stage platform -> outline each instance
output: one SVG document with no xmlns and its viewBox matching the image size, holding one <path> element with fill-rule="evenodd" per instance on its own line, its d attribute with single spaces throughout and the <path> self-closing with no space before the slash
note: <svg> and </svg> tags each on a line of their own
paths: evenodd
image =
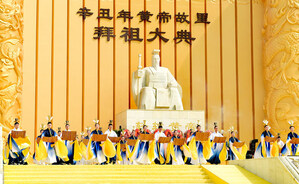
<svg viewBox="0 0 299 184">
<path fill-rule="evenodd" d="M 84 184 L 108 184 L 112 183 L 115 184 L 119 183 L 124 184 L 130 183 L 131 184 L 175 184 L 173 183 L 180 184 L 204 183 L 208 184 L 217 183 L 240 183 L 244 184 L 249 183 L 269 183 L 259 177 L 237 166 L 215 165 L 198 166 L 186 165 L 179 166 L 169 165 L 45 165 L 29 165 L 25 166 L 19 165 L 14 166 L 4 166 L 4 184 Z M 219 180 L 219 176 L 226 178 Z"/>
<path fill-rule="evenodd" d="M 229 161 L 228 163 L 232 165 L 237 165 L 263 178 L 273 184 L 298 184 L 299 178 L 299 156 L 280 156 L 282 157 L 261 158 L 257 159 L 253 159 L 239 160 Z"/>
</svg>

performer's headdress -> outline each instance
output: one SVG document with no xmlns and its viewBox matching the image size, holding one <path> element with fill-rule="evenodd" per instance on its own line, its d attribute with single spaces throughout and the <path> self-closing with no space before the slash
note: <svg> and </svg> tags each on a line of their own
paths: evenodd
<svg viewBox="0 0 299 184">
<path fill-rule="evenodd" d="M 82 135 L 80 136 L 84 136 L 85 134 L 85 132 L 83 130 L 80 134 Z"/>
<path fill-rule="evenodd" d="M 19 124 L 19 122 L 18 118 L 15 118 L 15 122 L 14 125 Z"/>
<path fill-rule="evenodd" d="M 148 125 L 146 125 L 146 120 L 143 120 L 143 128 Z"/>
<path fill-rule="evenodd" d="M 214 122 L 214 128 L 218 127 L 217 122 Z"/>
<path fill-rule="evenodd" d="M 224 134 L 224 130 L 222 130 L 219 132 L 223 135 Z"/>
<path fill-rule="evenodd" d="M 235 132 L 234 131 L 234 127 L 233 126 L 229 128 L 231 129 L 227 130 L 231 133 Z"/>
<path fill-rule="evenodd" d="M 87 131 L 91 131 L 91 126 L 90 128 L 89 126 L 85 128 Z"/>
<path fill-rule="evenodd" d="M 68 120 L 65 121 L 65 126 L 70 125 Z"/>
<path fill-rule="evenodd" d="M 44 124 L 41 124 L 40 127 L 40 131 L 44 130 L 46 128 Z"/>
<path fill-rule="evenodd" d="M 61 127 L 58 127 L 58 132 L 61 132 Z"/>
<path fill-rule="evenodd" d="M 99 120 L 96 119 L 92 121 L 95 123 L 95 127 L 98 123 L 99 125 Z"/>
<path fill-rule="evenodd" d="M 113 120 L 109 120 L 109 125 L 107 126 L 113 125 Z"/>
<path fill-rule="evenodd" d="M 294 122 L 295 121 L 291 120 L 287 122 L 291 125 L 290 126 L 289 128 L 295 127 L 294 126 Z"/>
<path fill-rule="evenodd" d="M 269 125 L 268 124 L 269 122 L 267 120 L 263 120 L 264 125 L 265 123 L 264 128 Z M 269 128 L 270 128 L 270 127 L 269 126 Z"/>
<path fill-rule="evenodd" d="M 158 128 L 163 128 L 162 123 L 163 122 L 159 122 L 159 124 Z"/>
<path fill-rule="evenodd" d="M 46 119 L 47 119 L 48 123 L 46 124 L 52 124 L 53 117 L 50 115 L 48 115 Z"/>
<path fill-rule="evenodd" d="M 198 123 L 196 127 L 196 128 L 201 127 L 201 122 L 199 120 Z"/>
</svg>

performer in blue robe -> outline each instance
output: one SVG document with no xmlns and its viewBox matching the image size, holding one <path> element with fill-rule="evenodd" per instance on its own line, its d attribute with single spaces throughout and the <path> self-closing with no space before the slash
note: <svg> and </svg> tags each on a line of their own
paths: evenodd
<svg viewBox="0 0 299 184">
<path fill-rule="evenodd" d="M 101 164 L 101 165 L 106 164 L 106 158 L 103 152 L 102 145 L 101 147 L 101 142 L 97 142 L 90 140 L 90 148 L 92 151 L 93 155 L 92 159 L 93 158 L 96 163 Z M 92 131 L 90 135 L 92 138 L 92 135 L 96 134 L 101 135 L 104 133 L 100 130 L 99 120 L 95 121 L 95 130 Z"/>
<path fill-rule="evenodd" d="M 239 147 L 234 146 L 234 143 L 237 142 L 242 142 L 236 138 L 235 135 L 236 132 L 235 132 L 233 127 L 231 127 L 229 131 L 229 132 L 231 135 L 230 139 L 229 140 L 227 148 L 228 148 L 228 160 L 239 160 L 246 159 L 246 154 L 248 150 L 248 148 L 246 144 L 244 142 L 243 146 Z"/>
<path fill-rule="evenodd" d="M 118 151 L 117 158 L 118 162 L 117 163 L 121 165 L 128 165 L 130 162 L 127 156 L 127 152 L 126 149 L 122 149 L 122 147 L 124 144 L 126 148 L 127 147 L 126 145 L 127 141 L 126 141 L 124 136 L 122 134 L 120 142 L 117 145 L 117 153 Z M 119 158 L 120 157 L 122 158 Z"/>
<path fill-rule="evenodd" d="M 292 144 L 291 142 L 292 138 L 299 138 L 298 134 L 294 132 L 295 130 L 295 128 L 293 124 L 294 123 L 293 121 L 289 121 L 290 127 L 289 126 L 290 132 L 288 134 L 287 140 L 285 145 L 283 147 L 281 151 L 282 155 L 291 155 L 296 156 L 294 155 L 299 155 L 298 146 L 298 144 Z"/>
<path fill-rule="evenodd" d="M 194 150 L 191 151 L 195 151 L 197 155 L 197 158 L 193 158 L 191 157 L 190 163 L 194 165 L 201 164 L 206 164 L 207 162 L 204 156 L 203 152 L 204 146 L 202 142 L 200 141 L 195 140 L 195 137 L 197 132 L 201 133 L 204 131 L 201 131 L 201 126 L 199 123 L 196 128 L 197 130 L 194 132 L 192 134 L 188 139 L 187 142 L 189 146 L 190 143 L 192 144 L 191 140 L 192 141 L 194 141 L 196 145 L 196 151 Z M 210 149 L 209 147 L 208 149 Z M 192 146 L 191 147 L 192 149 Z"/>
<path fill-rule="evenodd" d="M 129 162 L 130 166 L 132 163 L 133 165 L 137 164 L 136 161 L 131 158 L 132 156 L 133 158 L 133 156 L 132 152 L 134 151 L 136 144 L 134 145 L 128 145 L 127 143 L 127 155 L 129 159 L 130 163 Z M 128 138 L 134 140 L 138 140 L 138 137 L 140 133 L 140 130 L 138 129 L 134 129 L 136 130 L 132 131 L 131 136 Z M 138 143 L 137 146 L 139 145 Z M 137 144 L 137 141 L 136 142 Z"/>
<path fill-rule="evenodd" d="M 261 141 L 258 146 L 255 152 L 254 157 L 254 158 L 258 158 L 271 157 L 271 145 L 270 143 L 265 141 L 265 139 L 267 136 L 270 137 L 274 137 L 269 130 L 270 128 L 268 124 L 268 122 L 269 121 L 265 120 L 262 122 L 266 125 L 264 125 L 264 130 L 265 130 L 261 135 Z"/>
<path fill-rule="evenodd" d="M 55 147 L 55 143 L 44 142 L 47 152 L 48 156 L 46 160 L 44 160 L 45 163 L 56 164 L 62 164 L 60 159 L 58 157 L 56 153 Z M 52 125 L 51 118 L 47 124 L 47 126 L 48 128 L 44 130 L 41 136 L 41 138 L 46 137 L 54 137 L 58 136 L 56 132 L 52 129 Z"/>
<path fill-rule="evenodd" d="M 69 164 L 73 165 L 76 164 L 76 161 L 74 161 L 74 145 L 75 145 L 73 141 L 65 140 L 64 141 L 65 145 L 67 148 L 68 152 L 68 156 L 69 160 L 66 162 L 64 163 Z M 71 131 L 70 129 L 70 125 L 69 121 L 66 121 L 65 124 L 65 131 Z"/>
<path fill-rule="evenodd" d="M 144 141 L 138 140 L 137 144 L 138 146 L 134 149 L 135 151 L 136 152 L 132 153 L 131 160 L 133 160 L 137 162 L 139 164 L 151 164 L 158 156 L 159 155 L 155 154 L 153 156 L 151 152 L 150 157 L 149 156 L 149 152 L 150 146 L 156 146 L 151 144 L 151 143 L 155 143 L 155 140 L 151 141 Z M 147 129 L 147 125 L 143 125 L 143 132 L 140 133 L 145 134 L 149 134 L 149 130 Z"/>
<path fill-rule="evenodd" d="M 29 154 L 30 141 L 28 137 L 27 136 L 24 138 L 18 137 L 20 138 L 14 138 L 11 136 L 11 132 L 8 134 L 7 143 L 5 149 L 6 155 L 5 153 L 5 158 L 8 159 L 8 165 L 27 165 L 26 159 L 28 158 Z M 14 129 L 12 131 L 22 131 L 19 127 L 18 117 L 17 119 L 16 117 L 14 125 Z"/>
<path fill-rule="evenodd" d="M 170 159 L 169 164 L 176 165 L 184 165 L 184 154 L 183 150 L 185 149 L 181 149 L 182 146 L 177 145 L 173 145 L 174 151 L 174 156 L 170 155 L 171 156 Z M 180 137 L 177 130 L 174 130 L 173 135 L 171 140 L 173 143 L 174 139 L 180 139 Z M 175 160 L 174 158 L 175 156 Z"/>
<path fill-rule="evenodd" d="M 231 148 L 232 144 L 235 142 L 241 142 L 235 137 L 235 133 L 236 132 L 232 131 L 230 132 L 231 136 L 229 139 L 228 155 L 228 160 L 235 160 L 236 158 L 236 157 Z"/>
</svg>

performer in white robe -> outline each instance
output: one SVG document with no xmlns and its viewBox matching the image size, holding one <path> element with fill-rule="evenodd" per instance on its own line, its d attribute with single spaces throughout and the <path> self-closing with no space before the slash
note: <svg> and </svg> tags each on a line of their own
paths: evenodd
<svg viewBox="0 0 299 184">
<path fill-rule="evenodd" d="M 109 137 L 118 137 L 116 133 L 113 129 L 113 125 L 111 120 L 108 126 L 108 130 L 103 134 L 107 134 L 109 140 Z M 109 163 L 115 164 L 116 162 L 116 156 L 112 157 L 114 158 L 107 159 Z M 115 146 L 115 143 L 112 144 Z"/>
<path fill-rule="evenodd" d="M 116 156 L 117 164 L 122 165 L 129 165 L 130 163 L 129 159 L 127 155 L 126 148 L 127 150 L 127 142 L 124 135 L 121 135 L 121 139 L 119 143 L 117 143 L 117 152 Z"/>
<path fill-rule="evenodd" d="M 226 160 L 226 154 L 227 152 L 226 147 L 226 143 L 213 143 L 212 149 L 211 156 L 207 161 L 212 164 L 220 164 L 222 160 L 223 161 Z M 223 137 L 223 135 L 218 131 L 218 127 L 216 121 L 214 124 L 214 131 L 210 136 L 210 141 L 214 141 L 215 137 Z M 221 154 L 222 153 L 224 154 Z"/>
<path fill-rule="evenodd" d="M 155 159 L 155 163 L 158 164 L 164 164 L 166 160 L 166 158 L 167 152 L 166 154 L 168 143 L 159 143 L 158 141 L 160 137 L 166 137 L 166 136 L 163 131 L 163 129 L 162 122 L 159 122 L 158 130 L 155 134 L 156 147 L 155 152 L 157 152 L 157 155 L 160 155 Z"/>
</svg>

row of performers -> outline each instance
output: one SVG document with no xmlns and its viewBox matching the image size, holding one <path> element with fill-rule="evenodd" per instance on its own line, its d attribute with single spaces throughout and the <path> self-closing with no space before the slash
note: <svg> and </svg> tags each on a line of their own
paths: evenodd
<svg viewBox="0 0 299 184">
<path fill-rule="evenodd" d="M 290 131 L 287 136 L 286 144 L 282 141 L 279 133 L 275 138 L 270 131 L 270 127 L 267 120 L 263 120 L 264 126 L 264 131 L 261 135 L 260 142 L 254 154 L 254 158 L 262 158 L 279 156 L 283 156 L 292 155 L 292 156 L 299 155 L 298 145 L 299 141 L 298 136 L 299 135 L 294 132 L 295 130 L 294 123 L 292 120 L 288 122 L 290 125 L 289 127 Z"/>
<path fill-rule="evenodd" d="M 52 123 L 50 118 L 46 129 L 41 130 L 41 135 L 37 137 L 35 153 L 33 157 L 35 164 L 106 164 L 110 163 L 123 164 L 171 164 L 175 165 L 190 164 L 205 164 L 208 162 L 212 164 L 218 164 L 226 160 L 245 159 L 247 151 L 246 143 L 241 146 L 235 146 L 235 142 L 240 142 L 235 136 L 235 132 L 231 128 L 229 141 L 227 143 L 224 137 L 218 130 L 217 124 L 214 124 L 214 132 L 208 132 L 202 134 L 201 126 L 197 124 L 196 131 L 187 140 L 180 136 L 179 131 L 174 131 L 170 141 L 166 143 L 160 142 L 160 138 L 167 137 L 163 131 L 162 123 L 160 124 L 157 131 L 153 134 L 147 129 L 147 125 L 143 125 L 143 132 L 136 129 L 132 135 L 126 137 L 122 134 L 120 142 L 112 142 L 110 139 L 118 136 L 112 129 L 112 124 L 109 124 L 108 129 L 105 133 L 108 138 L 104 141 L 99 142 L 93 139 L 97 135 L 103 135 L 98 121 L 95 122 L 95 130 L 91 131 L 87 130 L 88 136 L 82 137 L 82 141 L 76 140 L 72 141 L 66 140 L 62 140 L 52 128 Z M 9 164 L 20 164 L 25 163 L 28 158 L 30 141 L 27 137 L 14 139 L 9 134 L 6 146 L 6 154 Z M 153 139 L 149 140 L 140 139 L 140 135 L 152 135 Z M 65 131 L 70 131 L 70 124 L 66 121 Z M 14 131 L 20 131 L 18 122 L 15 123 Z M 56 138 L 56 141 L 48 142 L 44 138 Z M 206 138 L 202 137 L 198 139 L 198 135 L 207 135 Z M 214 141 L 222 137 L 223 142 Z M 84 143 L 83 139 L 89 141 Z M 134 142 L 134 144 L 129 144 L 129 142 Z"/>
</svg>

